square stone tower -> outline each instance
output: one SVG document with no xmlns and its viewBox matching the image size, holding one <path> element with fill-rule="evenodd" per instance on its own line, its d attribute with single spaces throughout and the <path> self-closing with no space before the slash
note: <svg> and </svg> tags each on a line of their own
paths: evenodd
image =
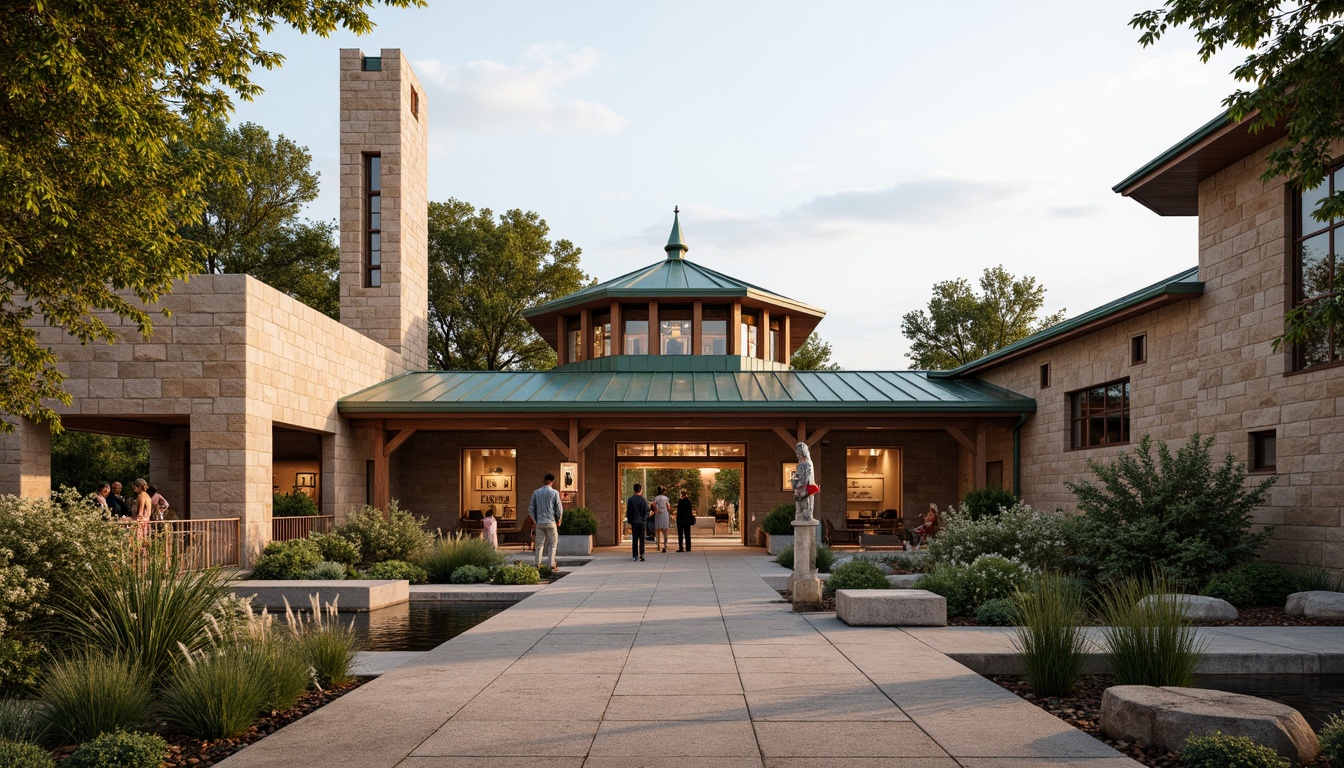
<svg viewBox="0 0 1344 768">
<path fill-rule="evenodd" d="M 359 49 L 342 49 L 340 56 L 341 257 L 340 276 L 341 323 L 400 353 L 410 368 L 426 370 L 428 357 L 427 154 L 427 108 L 423 90 L 400 49 L 383 49 L 378 56 L 367 56 Z"/>
</svg>

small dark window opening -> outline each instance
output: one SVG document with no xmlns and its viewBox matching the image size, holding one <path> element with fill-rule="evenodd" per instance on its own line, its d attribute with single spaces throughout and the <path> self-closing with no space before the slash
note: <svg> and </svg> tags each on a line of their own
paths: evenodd
<svg viewBox="0 0 1344 768">
<path fill-rule="evenodd" d="M 1128 443 L 1130 439 L 1130 382 L 1126 379 L 1071 393 L 1071 448 L 1076 449 Z"/>
<path fill-rule="evenodd" d="M 365 287 L 376 288 L 381 286 L 381 159 L 379 155 L 365 155 L 365 171 L 366 217 L 364 230 L 365 252 Z"/>
<path fill-rule="evenodd" d="M 413 87 L 410 90 L 410 96 L 411 112 L 413 116 L 418 119 L 419 107 L 419 96 L 417 91 Z"/>
<path fill-rule="evenodd" d="M 1133 337 L 1132 336 L 1130 349 L 1131 353 L 1131 365 L 1141 364 L 1146 362 L 1146 334 L 1141 334 Z"/>
<path fill-rule="evenodd" d="M 373 57 L 365 56 L 362 60 L 362 71 L 382 71 L 382 64 L 381 57 Z"/>
<path fill-rule="evenodd" d="M 1250 433 L 1250 470 L 1254 472 L 1272 472 L 1276 470 L 1277 450 L 1275 429 Z"/>
<path fill-rule="evenodd" d="M 1040 382 L 1039 386 L 1042 389 L 1050 387 L 1050 363 L 1040 364 L 1039 370 Z"/>
</svg>

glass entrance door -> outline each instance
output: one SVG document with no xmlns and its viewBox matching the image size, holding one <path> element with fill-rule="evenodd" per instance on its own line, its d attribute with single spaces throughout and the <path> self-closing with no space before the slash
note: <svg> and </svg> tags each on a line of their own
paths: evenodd
<svg viewBox="0 0 1344 768">
<path fill-rule="evenodd" d="M 744 461 L 700 460 L 626 459 L 617 461 L 617 475 L 619 486 L 615 515 L 622 542 L 629 542 L 630 531 L 625 523 L 625 502 L 634 492 L 636 482 L 644 487 L 644 496 L 652 503 L 659 486 L 663 486 L 674 511 L 681 490 L 685 490 L 691 502 L 697 521 L 692 540 L 719 539 L 727 541 L 742 540 Z M 675 542 L 675 515 L 672 516 L 670 538 Z"/>
</svg>

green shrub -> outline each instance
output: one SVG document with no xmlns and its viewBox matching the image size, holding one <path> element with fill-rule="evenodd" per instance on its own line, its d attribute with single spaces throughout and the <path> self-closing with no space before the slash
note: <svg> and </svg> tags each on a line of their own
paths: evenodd
<svg viewBox="0 0 1344 768">
<path fill-rule="evenodd" d="M 1080 626 L 1085 618 L 1083 596 L 1073 580 L 1056 573 L 1043 573 L 1034 578 L 1028 588 L 1016 592 L 1012 602 L 1017 625 L 1014 642 L 1015 649 L 1021 657 L 1027 678 L 1037 696 L 1062 696 L 1072 692 L 1082 671 L 1088 644 Z"/>
<path fill-rule="evenodd" d="M 561 524 L 558 531 L 559 535 L 593 535 L 597 533 L 599 525 L 597 520 L 590 510 L 582 507 L 576 507 L 565 512 L 562 517 Z"/>
<path fill-rule="evenodd" d="M 122 729 L 134 729 L 145 723 L 152 701 L 150 678 L 143 670 L 127 660 L 94 653 L 82 653 L 54 663 L 46 671 L 39 689 L 40 712 L 48 733 L 64 745 L 84 742 L 106 732 Z"/>
<path fill-rule="evenodd" d="M 166 721 L 188 736 L 201 739 L 218 739 L 234 737 L 246 731 L 254 720 L 267 708 L 272 692 L 271 684 L 266 677 L 269 667 L 258 654 L 238 653 L 206 653 L 179 665 L 163 690 L 159 704 L 160 710 Z"/>
<path fill-rule="evenodd" d="M 30 741 L 41 742 L 45 734 L 45 724 L 39 702 L 25 699 L 0 699 L 0 740 L 20 742 Z"/>
<path fill-rule="evenodd" d="M 340 563 L 328 561 L 321 561 L 303 574 L 301 578 L 307 580 L 345 580 L 349 574 L 348 567 Z"/>
<path fill-rule="evenodd" d="M 1338 714 L 1332 714 L 1325 723 L 1318 734 L 1321 747 L 1321 754 L 1331 766 L 1344 766 L 1344 719 Z"/>
<path fill-rule="evenodd" d="M 103 734 L 83 744 L 62 764 L 62 768 L 161 768 L 168 754 L 168 744 L 156 734 L 120 731 Z"/>
<path fill-rule="evenodd" d="M 424 584 L 428 578 L 426 569 L 414 564 L 403 561 L 389 560 L 373 565 L 365 574 L 367 578 L 374 579 L 406 580 L 413 584 Z"/>
<path fill-rule="evenodd" d="M 1190 687 L 1194 680 L 1194 671 L 1207 644 L 1199 642 L 1194 629 L 1185 619 L 1172 582 L 1163 576 L 1124 579 L 1105 586 L 1099 594 L 1099 607 L 1103 624 L 1102 635 L 1108 660 L 1118 685 L 1140 685 Z"/>
<path fill-rule="evenodd" d="M 0 637 L 0 692 L 12 695 L 25 695 L 31 692 L 37 681 L 44 657 L 44 648 L 32 640 L 7 637 Z M 3 585 L 0 585 L 0 594 L 6 594 Z"/>
<path fill-rule="evenodd" d="M 889 568 L 906 570 L 915 573 L 924 573 L 930 571 L 932 564 L 927 554 L 919 555 L 908 553 L 891 553 L 882 556 L 882 560 Z"/>
<path fill-rule="evenodd" d="M 38 745 L 28 742 L 0 739 L 0 766 L 7 768 L 54 768 L 55 764 L 53 759 L 47 751 Z"/>
<path fill-rule="evenodd" d="M 302 491 L 296 489 L 286 494 L 273 494 L 273 517 L 289 517 L 318 516 L 320 512 L 315 500 Z"/>
<path fill-rule="evenodd" d="M 944 515 L 940 532 L 930 540 L 926 557 L 929 569 L 938 564 L 967 564 L 984 555 L 997 555 L 1017 561 L 1032 569 L 1043 570 L 1061 570 L 1073 548 L 1073 519 L 1064 513 L 1039 511 L 1019 502 L 998 513 L 975 518 L 966 505 Z"/>
<path fill-rule="evenodd" d="M 974 613 L 978 607 L 989 600 L 1011 598 L 1017 590 L 1027 586 L 1031 573 L 1022 564 L 996 554 L 981 556 L 968 565 L 937 564 L 916 583 L 917 587 L 942 595 L 947 600 L 948 616 L 960 616 Z"/>
<path fill-rule="evenodd" d="M 828 573 L 831 569 L 837 557 L 834 552 L 828 545 L 818 544 L 816 552 L 816 568 L 819 573 Z M 794 549 L 792 545 L 782 549 L 775 560 L 778 564 L 790 569 L 794 568 Z"/>
<path fill-rule="evenodd" d="M 776 563 L 791 570 L 794 566 L 794 550 L 793 546 L 786 546 L 777 555 L 775 559 Z"/>
<path fill-rule="evenodd" d="M 333 603 L 320 610 L 314 601 L 313 611 L 296 620 L 292 612 L 288 614 L 291 624 L 295 631 L 299 656 L 313 670 L 313 678 L 319 687 L 326 688 L 344 685 L 353 678 L 350 673 L 358 653 L 365 646 L 364 642 L 355 632 L 352 620 L 349 624 L 342 626 L 337 608 Z"/>
<path fill-rule="evenodd" d="M 540 575 L 537 568 L 527 563 L 517 562 L 505 565 L 495 569 L 493 577 L 493 583 L 499 585 L 528 585 L 540 583 Z"/>
<path fill-rule="evenodd" d="M 961 511 L 973 520 L 977 520 L 996 515 L 1005 510 L 1010 509 L 1018 503 L 1018 499 L 1010 492 L 1004 489 L 987 487 L 970 491 L 963 497 Z"/>
<path fill-rule="evenodd" d="M 1296 574 L 1296 591 L 1341 591 L 1341 579 L 1332 577 L 1329 571 L 1320 567 L 1310 567 Z"/>
<path fill-rule="evenodd" d="M 1299 579 L 1280 566 L 1260 561 L 1241 564 L 1229 571 L 1215 575 L 1206 585 L 1203 594 L 1226 600 L 1238 608 L 1261 606 L 1283 606 L 1288 595 L 1298 590 Z"/>
<path fill-rule="evenodd" d="M 336 533 L 325 533 L 315 532 L 308 535 L 308 540 L 317 546 L 322 560 L 339 563 L 349 566 L 353 566 L 359 562 L 360 554 L 356 545 L 349 540 Z"/>
<path fill-rule="evenodd" d="M 290 580 L 306 578 L 306 574 L 323 561 L 317 545 L 305 538 L 286 541 L 272 541 L 267 544 L 261 556 L 255 561 L 250 578 L 258 580 Z"/>
<path fill-rule="evenodd" d="M 1156 460 L 1152 454 L 1152 440 L 1145 434 L 1135 451 L 1123 453 L 1106 465 L 1089 459 L 1088 466 L 1101 482 L 1065 483 L 1078 499 L 1078 563 L 1099 583 L 1155 570 L 1164 573 L 1181 589 L 1199 589 L 1214 575 L 1255 559 L 1273 529 L 1251 532 L 1253 510 L 1264 503 L 1276 476 L 1246 488 L 1246 470 L 1229 452 L 1221 464 L 1215 466 L 1211 456 L 1213 438 L 1202 439 L 1197 434 L 1173 455 L 1165 443 L 1159 445 Z"/>
<path fill-rule="evenodd" d="M 149 673 L 154 682 L 164 679 L 173 660 L 206 647 L 209 643 L 208 631 L 216 625 L 214 617 L 227 594 L 226 577 L 218 568 L 191 571 L 164 539 L 155 539 L 147 546 L 133 546 L 126 557 L 91 563 L 83 583 L 56 607 L 54 631 L 70 644 L 92 648 L 107 654 L 119 654 Z"/>
<path fill-rule="evenodd" d="M 1013 626 L 1017 619 L 1017 610 L 1012 599 L 1004 598 L 994 598 L 983 603 L 977 609 L 975 615 L 976 622 L 981 625 L 990 626 Z"/>
<path fill-rule="evenodd" d="M 433 540 L 433 536 L 423 527 L 424 519 L 417 519 L 407 511 L 400 509 L 394 500 L 388 504 L 386 516 L 377 508 L 369 506 L 350 514 L 345 523 L 337 528 L 337 533 L 354 543 L 359 552 L 359 562 L 368 565 L 390 560 L 417 562 Z"/>
<path fill-rule="evenodd" d="M 824 593 L 832 594 L 841 589 L 887 589 L 892 586 L 887 582 L 885 573 L 881 567 L 870 561 L 855 558 L 834 567 L 824 585 Z"/>
<path fill-rule="evenodd" d="M 1290 768 L 1291 763 L 1271 748 L 1257 744 L 1248 737 L 1224 735 L 1220 731 L 1208 736 L 1192 736 L 1187 739 L 1180 752 L 1182 764 L 1186 768 Z"/>
<path fill-rule="evenodd" d="M 449 582 L 455 584 L 464 584 L 483 583 L 489 581 L 491 577 L 489 569 L 474 565 L 469 564 L 460 566 L 452 572 Z"/>
<path fill-rule="evenodd" d="M 504 556 L 486 540 L 468 535 L 464 532 L 458 532 L 436 542 L 421 559 L 422 566 L 426 569 L 428 582 L 436 584 L 450 583 L 452 575 L 462 566 L 469 565 L 490 570 L 504 563 Z"/>
<path fill-rule="evenodd" d="M 771 510 L 761 522 L 760 527 L 766 534 L 774 536 L 787 535 L 793 535 L 793 528 L 792 523 L 796 513 L 796 506 L 792 503 L 779 504 Z"/>
</svg>

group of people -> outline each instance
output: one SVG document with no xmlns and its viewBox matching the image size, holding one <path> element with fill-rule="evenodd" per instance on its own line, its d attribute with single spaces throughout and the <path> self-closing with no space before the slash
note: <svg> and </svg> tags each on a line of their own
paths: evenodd
<svg viewBox="0 0 1344 768">
<path fill-rule="evenodd" d="M 136 478 L 132 483 L 132 497 L 128 499 L 122 495 L 123 486 L 121 482 L 104 482 L 100 483 L 94 500 L 103 511 L 105 516 L 114 520 L 134 520 L 145 522 L 164 519 L 169 508 L 169 502 L 145 478 Z"/>
<path fill-rule="evenodd" d="M 664 486 L 659 486 L 651 505 L 644 496 L 642 483 L 633 485 L 633 495 L 626 501 L 626 521 L 631 526 L 632 544 L 632 560 L 645 561 L 646 533 L 651 528 L 653 533 L 654 550 L 666 553 L 671 519 L 671 503 Z M 695 520 L 692 504 L 686 490 L 681 490 L 676 509 L 678 544 L 677 552 L 692 552 L 691 533 Z"/>
</svg>

